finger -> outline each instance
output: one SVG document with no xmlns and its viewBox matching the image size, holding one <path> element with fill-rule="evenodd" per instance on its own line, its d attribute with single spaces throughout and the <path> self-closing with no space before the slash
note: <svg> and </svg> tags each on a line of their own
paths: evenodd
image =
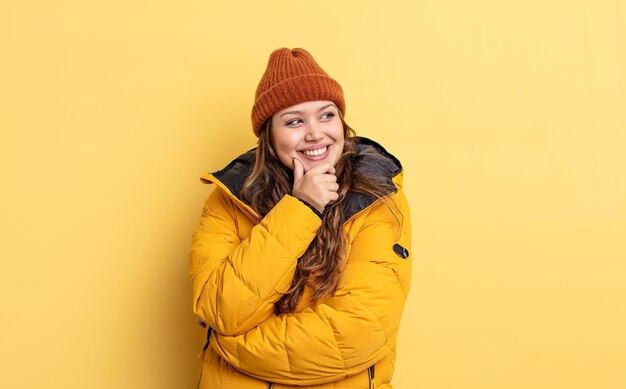
<svg viewBox="0 0 626 389">
<path fill-rule="evenodd" d="M 338 192 L 339 186 L 337 183 L 331 182 L 327 182 L 329 183 L 324 184 L 323 189 L 330 192 Z"/>
<path fill-rule="evenodd" d="M 327 173 L 323 173 L 325 174 L 320 174 L 317 176 L 315 181 L 321 184 L 322 183 L 333 183 L 337 182 L 337 178 L 335 175 Z"/>
<path fill-rule="evenodd" d="M 334 201 L 338 200 L 339 195 L 338 194 L 337 192 L 329 192 L 329 196 L 328 196 L 330 201 Z"/>
<path fill-rule="evenodd" d="M 323 162 L 319 164 L 310 169 L 307 173 L 307 174 L 312 173 L 312 174 L 319 173 L 328 173 L 332 174 L 336 173 L 334 168 L 330 162 Z"/>
<path fill-rule="evenodd" d="M 294 182 L 297 182 L 301 180 L 304 174 L 304 168 L 300 160 L 294 158 L 293 160 L 294 166 Z"/>
</svg>

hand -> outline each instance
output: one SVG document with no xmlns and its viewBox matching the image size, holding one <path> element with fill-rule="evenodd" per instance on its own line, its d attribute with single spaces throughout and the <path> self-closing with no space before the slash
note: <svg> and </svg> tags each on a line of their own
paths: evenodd
<svg viewBox="0 0 626 389">
<path fill-rule="evenodd" d="M 315 166 L 304 174 L 304 168 L 300 160 L 294 158 L 294 182 L 292 191 L 292 195 L 310 204 L 314 207 L 321 213 L 329 202 L 337 200 L 339 187 L 335 173 L 335 169 L 330 162 L 323 162 Z"/>
</svg>

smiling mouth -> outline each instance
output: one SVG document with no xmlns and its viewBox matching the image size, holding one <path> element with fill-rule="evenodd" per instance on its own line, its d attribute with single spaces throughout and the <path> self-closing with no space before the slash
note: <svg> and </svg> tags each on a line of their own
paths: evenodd
<svg viewBox="0 0 626 389">
<path fill-rule="evenodd" d="M 329 147 L 330 146 L 326 146 L 321 148 L 312 150 L 303 150 L 302 153 L 307 156 L 313 157 L 320 156 L 326 153 Z"/>
</svg>

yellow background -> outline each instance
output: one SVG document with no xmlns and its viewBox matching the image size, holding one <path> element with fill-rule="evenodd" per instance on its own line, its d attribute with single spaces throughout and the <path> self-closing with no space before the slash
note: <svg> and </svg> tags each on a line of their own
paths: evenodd
<svg viewBox="0 0 626 389">
<path fill-rule="evenodd" d="M 362 135 L 376 138 L 404 162 L 414 228 L 414 279 L 400 334 L 395 386 L 400 389 L 568 388 L 625 388 L 626 382 L 626 4 L 622 1 L 270 1 L 122 1 L 96 2 L 70 1 L 4 1 L 0 7 L 0 168 L 1 177 L 0 388 L 192 388 L 196 381 L 196 359 L 204 333 L 193 321 L 186 265 L 191 233 L 210 188 L 201 184 L 198 176 L 218 168 L 256 143 L 248 120 L 254 92 L 271 50 L 281 47 L 305 47 L 343 87 L 347 102 L 347 121 Z"/>
</svg>

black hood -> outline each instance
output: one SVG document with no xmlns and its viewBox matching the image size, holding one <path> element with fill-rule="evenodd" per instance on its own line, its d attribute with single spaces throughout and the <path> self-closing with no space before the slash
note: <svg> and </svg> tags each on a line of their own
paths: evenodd
<svg viewBox="0 0 626 389">
<path fill-rule="evenodd" d="M 354 158 L 354 169 L 368 176 L 379 177 L 382 181 L 382 185 L 386 191 L 385 196 L 397 192 L 392 179 L 402 171 L 401 163 L 397 158 L 385 150 L 383 146 L 372 140 L 364 137 L 356 137 L 356 154 Z M 256 148 L 248 151 L 235 159 L 222 169 L 213 173 L 212 176 L 223 183 L 236 198 L 245 203 L 240 196 L 241 189 L 245 180 L 250 173 L 254 164 Z M 344 221 L 373 203 L 377 199 L 371 195 L 349 192 L 343 202 Z"/>
</svg>

